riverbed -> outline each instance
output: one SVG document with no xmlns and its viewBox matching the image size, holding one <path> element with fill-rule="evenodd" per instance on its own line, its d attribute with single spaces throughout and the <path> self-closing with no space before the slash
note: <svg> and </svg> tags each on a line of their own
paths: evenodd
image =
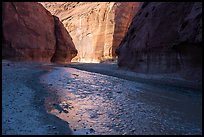
<svg viewBox="0 0 204 137">
<path fill-rule="evenodd" d="M 65 66 L 60 66 L 49 64 L 38 64 L 32 65 L 23 63 L 3 62 L 2 69 L 3 74 L 2 79 L 3 88 L 2 116 L 3 114 L 2 127 L 3 134 L 68 134 L 81 135 L 81 134 L 106 135 L 167 135 L 171 134 L 176 135 L 184 134 L 191 135 L 202 135 L 202 92 L 198 89 L 182 88 L 166 85 L 161 86 L 157 84 L 153 84 L 125 79 L 119 77 L 81 70 Z"/>
</svg>

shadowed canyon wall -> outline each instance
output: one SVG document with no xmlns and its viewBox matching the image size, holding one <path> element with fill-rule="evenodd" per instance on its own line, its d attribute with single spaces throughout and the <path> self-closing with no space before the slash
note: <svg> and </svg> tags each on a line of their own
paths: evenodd
<svg viewBox="0 0 204 137">
<path fill-rule="evenodd" d="M 176 73 L 180 74 L 184 78 L 190 80 L 195 80 L 202 83 L 202 49 L 201 45 L 202 41 L 202 3 L 200 2 L 145 2 L 135 16 L 130 26 L 126 35 L 115 52 L 118 54 L 118 65 L 121 67 L 127 67 L 137 72 L 154 73 Z"/>
<path fill-rule="evenodd" d="M 115 50 L 118 46 L 123 38 L 134 16 L 139 8 L 140 4 L 139 2 L 41 2 L 42 5 L 47 9 L 54 15 L 58 16 L 64 25 L 71 36 L 78 52 L 78 55 L 71 61 L 88 62 L 99 62 L 108 59 L 112 59 L 116 57 Z"/>
<path fill-rule="evenodd" d="M 76 50 L 71 38 L 61 22 L 59 20 L 57 17 L 55 17 L 40 4 L 36 2 L 3 2 L 2 5 L 3 9 L 2 20 L 3 36 L 2 51 L 2 55 L 3 59 L 22 60 L 32 61 L 49 62 L 51 61 L 59 63 L 69 63 L 73 57 L 77 56 L 77 50 Z"/>
</svg>

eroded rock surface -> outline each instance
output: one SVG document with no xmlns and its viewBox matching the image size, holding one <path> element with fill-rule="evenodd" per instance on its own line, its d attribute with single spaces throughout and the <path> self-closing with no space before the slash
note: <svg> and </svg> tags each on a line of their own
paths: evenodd
<svg viewBox="0 0 204 137">
<path fill-rule="evenodd" d="M 72 61 L 89 62 L 99 62 L 107 59 L 111 59 L 115 57 L 115 50 L 121 41 L 127 31 L 129 25 L 133 17 L 136 13 L 139 8 L 140 4 L 139 2 L 42 2 L 41 4 L 47 9 L 54 15 L 58 16 L 70 34 L 76 47 L 78 51 L 78 55 Z"/>
<path fill-rule="evenodd" d="M 71 39 L 67 33 L 65 29 L 63 31 L 63 24 L 58 23 L 56 24 L 54 20 L 53 15 L 48 11 L 40 4 L 35 2 L 3 2 L 3 12 L 2 16 L 3 22 L 2 20 L 3 36 L 2 57 L 8 59 L 34 61 L 49 62 L 55 53 L 56 56 L 60 51 L 62 47 L 67 52 L 66 57 L 63 54 L 55 58 L 64 58 L 59 61 L 70 61 L 72 57 L 76 56 L 77 51 L 76 50 Z M 58 62 L 59 59 L 56 59 L 53 61 Z M 55 29 L 57 31 L 55 34 Z M 59 38 L 61 39 L 59 43 Z M 75 51 L 74 53 L 71 51 Z"/>
<path fill-rule="evenodd" d="M 70 63 L 71 59 L 77 55 L 77 50 L 76 50 L 73 42 L 72 39 L 69 34 L 66 30 L 61 22 L 60 22 L 58 17 L 54 16 L 55 26 L 56 45 L 56 52 L 55 52 L 53 57 L 52 58 L 52 62 L 63 63 Z"/>
<path fill-rule="evenodd" d="M 200 82 L 202 81 L 202 50 L 201 44 L 202 40 L 202 2 L 175 3 L 177 2 L 149 2 L 143 4 L 141 8 L 135 16 L 125 37 L 116 51 L 119 57 L 118 60 L 118 65 L 121 67 L 127 67 L 133 70 L 138 72 L 151 73 L 179 73 L 183 77 L 190 80 L 196 80 Z"/>
</svg>

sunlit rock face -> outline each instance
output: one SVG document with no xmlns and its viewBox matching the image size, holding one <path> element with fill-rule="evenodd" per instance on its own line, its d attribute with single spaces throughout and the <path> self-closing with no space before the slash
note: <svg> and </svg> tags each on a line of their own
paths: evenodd
<svg viewBox="0 0 204 137">
<path fill-rule="evenodd" d="M 88 62 L 99 62 L 107 59 L 111 59 L 115 58 L 116 54 L 115 55 L 115 50 L 121 41 L 127 31 L 128 27 L 131 22 L 133 17 L 137 12 L 139 8 L 140 4 L 139 2 L 40 2 L 46 8 L 54 15 L 58 16 L 70 34 L 72 38 L 77 50 L 78 50 L 78 55 L 71 61 Z"/>
<path fill-rule="evenodd" d="M 133 70 L 138 72 L 151 73 L 176 73 L 180 74 L 184 78 L 191 80 L 195 80 L 202 81 L 202 49 L 201 45 L 202 41 L 202 6 L 201 2 L 178 3 L 174 2 L 149 2 L 143 4 L 141 8 L 135 16 L 126 35 L 120 45 L 115 52 L 118 54 L 118 65 L 121 67 L 127 67 Z"/>
<path fill-rule="evenodd" d="M 2 6 L 3 8 L 2 13 L 3 11 L 2 18 L 3 37 L 2 50 L 2 56 L 4 59 L 23 60 L 31 61 L 50 62 L 52 58 L 53 62 L 61 62 L 65 63 L 70 62 L 71 58 L 75 57 L 77 53 L 71 38 L 61 22 L 55 20 L 52 14 L 44 8 L 41 4 L 34 2 L 4 2 Z M 59 53 L 63 48 L 63 52 L 67 52 L 66 55 Z"/>
</svg>

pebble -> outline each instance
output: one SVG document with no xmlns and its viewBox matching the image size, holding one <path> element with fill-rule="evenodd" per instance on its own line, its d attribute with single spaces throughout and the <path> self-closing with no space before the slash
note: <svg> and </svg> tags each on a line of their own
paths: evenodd
<svg viewBox="0 0 204 137">
<path fill-rule="evenodd" d="M 48 128 L 52 126 L 51 125 L 47 125 Z"/>
<path fill-rule="evenodd" d="M 121 135 L 127 135 L 127 132 L 126 132 Z"/>
<path fill-rule="evenodd" d="M 90 128 L 90 132 L 94 132 L 96 131 L 92 128 Z"/>
</svg>

